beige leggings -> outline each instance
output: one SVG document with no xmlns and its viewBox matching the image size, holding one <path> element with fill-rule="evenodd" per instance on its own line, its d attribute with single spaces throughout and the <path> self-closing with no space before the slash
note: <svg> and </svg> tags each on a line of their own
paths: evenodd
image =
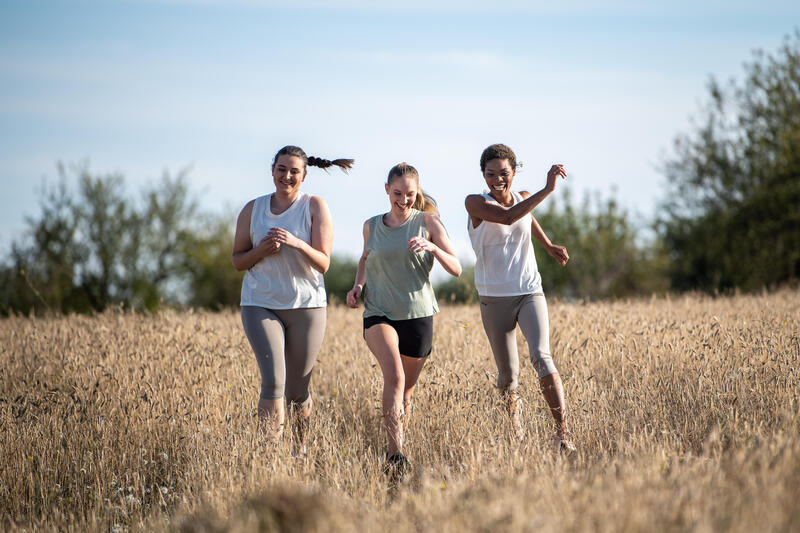
<svg viewBox="0 0 800 533">
<path fill-rule="evenodd" d="M 557 372 L 550 353 L 548 312 L 545 296 L 541 293 L 517 296 L 501 297 L 479 296 L 482 321 L 494 356 L 498 371 L 497 386 L 504 390 L 512 391 L 518 387 L 519 361 L 516 339 L 516 327 L 518 323 L 529 346 L 531 362 L 540 378 Z"/>
<path fill-rule="evenodd" d="M 309 385 L 313 368 L 324 337 L 326 318 L 326 307 L 282 310 L 273 310 L 252 306 L 242 306 L 241 313 L 244 329 L 255 355 L 261 374 L 261 388 L 260 399 L 276 399 L 285 397 L 289 403 L 304 406 L 310 401 Z"/>
</svg>

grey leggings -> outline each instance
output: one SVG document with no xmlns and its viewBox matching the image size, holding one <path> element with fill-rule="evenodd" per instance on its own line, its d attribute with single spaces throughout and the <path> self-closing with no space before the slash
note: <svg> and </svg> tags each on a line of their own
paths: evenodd
<svg viewBox="0 0 800 533">
<path fill-rule="evenodd" d="M 307 405 L 310 401 L 309 384 L 313 368 L 323 340 L 326 320 L 326 307 L 282 310 L 272 310 L 260 307 L 242 306 L 241 311 L 242 321 L 246 335 L 255 354 L 262 378 L 260 399 L 276 399 L 285 397 L 292 404 Z"/>
<path fill-rule="evenodd" d="M 549 324 L 546 300 L 542 293 L 503 297 L 480 296 L 480 307 L 483 324 L 493 352 L 498 371 L 497 386 L 504 390 L 513 391 L 518 387 L 519 361 L 516 339 L 516 327 L 518 323 L 529 346 L 531 361 L 540 379 L 557 371 L 550 354 L 549 337 Z"/>
</svg>

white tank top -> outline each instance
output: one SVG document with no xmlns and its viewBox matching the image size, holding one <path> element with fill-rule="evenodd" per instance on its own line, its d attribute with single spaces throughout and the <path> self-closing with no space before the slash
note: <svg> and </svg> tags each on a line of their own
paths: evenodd
<svg viewBox="0 0 800 533">
<path fill-rule="evenodd" d="M 287 309 L 324 307 L 327 303 L 323 275 L 311 267 L 307 259 L 298 250 L 283 245 L 278 252 L 264 258 L 249 269 L 243 278 L 240 306 L 256 306 L 272 309 Z M 310 196 L 302 192 L 292 205 L 281 214 L 273 214 L 270 210 L 271 194 L 259 197 L 254 202 L 250 224 L 250 237 L 254 247 L 264 238 L 272 227 L 281 227 L 307 243 L 311 244 L 311 231 Z"/>
<path fill-rule="evenodd" d="M 475 276 L 475 285 L 480 296 L 514 296 L 542 292 L 541 279 L 538 270 L 531 239 L 531 231 L 532 217 L 529 213 L 510 225 L 482 221 L 477 228 L 472 227 L 472 218 L 468 216 L 468 233 L 476 255 Z M 482 195 L 490 203 L 501 205 L 486 191 Z M 515 192 L 511 192 L 516 205 L 523 197 Z"/>
</svg>

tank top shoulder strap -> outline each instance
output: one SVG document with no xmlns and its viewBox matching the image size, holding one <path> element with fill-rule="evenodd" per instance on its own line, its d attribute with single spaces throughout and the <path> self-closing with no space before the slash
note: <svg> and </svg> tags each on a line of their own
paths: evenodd
<svg viewBox="0 0 800 533">
<path fill-rule="evenodd" d="M 250 221 L 251 233 L 253 230 L 258 221 L 264 218 L 265 214 L 266 203 L 270 195 L 263 195 L 258 197 L 254 200 L 251 213 Z"/>
<path fill-rule="evenodd" d="M 302 211 L 302 215 L 305 222 L 310 225 L 311 221 L 311 212 L 310 205 L 311 195 L 302 192 L 297 201 L 302 202 L 298 206 Z"/>
<path fill-rule="evenodd" d="M 425 224 L 425 212 L 416 210 L 412 221 L 409 221 L 414 225 L 408 229 L 413 234 L 419 234 L 420 229 L 426 229 Z"/>
</svg>

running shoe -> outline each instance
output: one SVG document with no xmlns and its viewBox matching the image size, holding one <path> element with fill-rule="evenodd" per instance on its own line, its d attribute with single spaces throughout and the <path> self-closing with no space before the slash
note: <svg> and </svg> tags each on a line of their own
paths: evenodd
<svg viewBox="0 0 800 533">
<path fill-rule="evenodd" d="M 554 445 L 557 452 L 566 455 L 574 454 L 577 450 L 575 446 L 569 433 L 559 433 L 554 440 Z"/>
<path fill-rule="evenodd" d="M 410 469 L 410 464 L 407 458 L 401 452 L 397 451 L 389 457 L 388 453 L 384 458 L 383 473 L 389 477 L 392 483 L 397 483 L 407 474 Z"/>
</svg>

